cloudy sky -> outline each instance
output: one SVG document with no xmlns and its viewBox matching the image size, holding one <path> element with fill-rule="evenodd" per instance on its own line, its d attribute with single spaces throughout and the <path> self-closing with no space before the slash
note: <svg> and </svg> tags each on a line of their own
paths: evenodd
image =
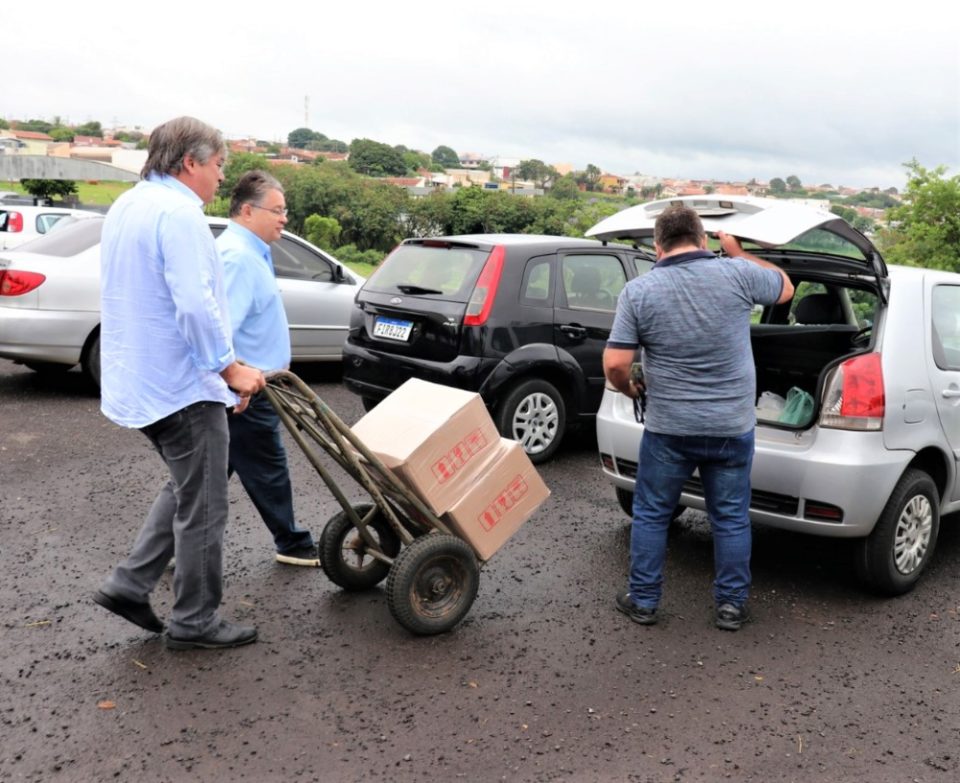
<svg viewBox="0 0 960 783">
<path fill-rule="evenodd" d="M 670 2 L 495 0 L 472 4 L 427 0 L 303 4 L 166 0 L 161 4 L 81 4 L 71 0 L 49 0 L 41 9 L 2 13 L 4 76 L 0 86 L 0 116 L 10 119 L 38 118 L 150 127 L 180 114 L 192 114 L 234 136 L 284 141 L 289 130 L 306 125 L 335 139 L 366 138 L 428 151 L 444 143 L 457 151 L 570 163 L 580 170 L 590 163 L 613 173 L 739 180 L 797 176 L 806 184 L 903 187 L 906 160 L 960 174 L 960 13 L 953 3 L 929 0 L 893 3 L 810 0 L 799 4 L 748 0 Z"/>
</svg>

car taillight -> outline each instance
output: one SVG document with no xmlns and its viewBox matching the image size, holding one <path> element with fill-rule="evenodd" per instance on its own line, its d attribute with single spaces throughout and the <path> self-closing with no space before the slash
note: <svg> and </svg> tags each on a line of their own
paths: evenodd
<svg viewBox="0 0 960 783">
<path fill-rule="evenodd" d="M 484 324 L 489 316 L 496 296 L 505 257 L 505 246 L 499 245 L 492 250 L 485 263 L 467 306 L 464 322 L 464 326 L 479 326 Z"/>
<path fill-rule="evenodd" d="M 9 211 L 7 214 L 7 219 L 5 232 L 18 233 L 23 231 L 23 214 L 15 211 Z"/>
<path fill-rule="evenodd" d="M 885 395 L 882 373 L 881 356 L 878 352 L 856 356 L 843 362 L 832 371 L 825 385 L 824 400 L 820 420 L 821 426 L 849 430 L 881 430 L 885 408 Z"/>
<path fill-rule="evenodd" d="M 18 296 L 29 292 L 35 289 L 45 281 L 45 276 L 38 273 L 7 269 L 9 270 L 0 270 L 0 296 Z"/>
</svg>

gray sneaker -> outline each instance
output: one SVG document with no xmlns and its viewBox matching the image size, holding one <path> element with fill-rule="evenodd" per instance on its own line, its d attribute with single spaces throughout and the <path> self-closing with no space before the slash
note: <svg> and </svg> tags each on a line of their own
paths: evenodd
<svg viewBox="0 0 960 783">
<path fill-rule="evenodd" d="M 653 608 L 637 606 L 633 600 L 629 591 L 625 593 L 618 593 L 616 597 L 616 608 L 621 612 L 627 615 L 633 621 L 642 625 L 652 625 L 657 623 L 658 619 L 658 612 L 657 608 Z"/>
<path fill-rule="evenodd" d="M 737 631 L 750 620 L 749 613 L 745 605 L 738 607 L 729 603 L 724 603 L 716 607 L 715 619 L 716 627 L 723 630 L 732 631 Z"/>
</svg>

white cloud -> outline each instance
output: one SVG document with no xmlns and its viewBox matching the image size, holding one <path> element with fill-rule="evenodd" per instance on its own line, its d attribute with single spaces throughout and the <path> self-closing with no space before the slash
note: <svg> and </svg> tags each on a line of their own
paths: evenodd
<svg viewBox="0 0 960 783">
<path fill-rule="evenodd" d="M 14 20 L 5 40 L 6 61 L 21 65 L 0 93 L 0 116 L 12 118 L 52 117 L 151 126 L 180 114 L 193 114 L 233 134 L 279 140 L 304 123 L 304 96 L 309 96 L 309 126 L 337 139 L 367 138 L 429 150 L 440 144 L 467 151 L 594 165 L 614 172 L 739 179 L 795 175 L 809 183 L 902 186 L 906 160 L 960 169 L 960 25 L 954 7 L 923 0 L 889 11 L 881 5 L 845 4 L 815 0 L 798 6 L 756 2 L 653 4 L 604 0 L 573 6 L 542 2 L 512 3 L 496 0 L 472 8 L 434 1 L 382 6 L 362 3 L 309 6 L 295 15 L 245 1 L 211 10 L 180 0 L 170 0 L 145 21 L 120 12 L 91 14 L 64 0 L 47 3 L 43 35 L 36 35 L 35 20 Z"/>
</svg>

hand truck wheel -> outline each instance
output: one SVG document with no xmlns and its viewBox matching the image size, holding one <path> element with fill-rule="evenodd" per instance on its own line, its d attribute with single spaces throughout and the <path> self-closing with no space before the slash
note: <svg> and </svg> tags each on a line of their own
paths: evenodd
<svg viewBox="0 0 960 783">
<path fill-rule="evenodd" d="M 479 568 L 472 549 L 461 539 L 450 534 L 432 533 L 416 539 L 397 556 L 390 570 L 386 588 L 388 605 L 395 619 L 405 628 L 415 634 L 428 635 L 445 632 L 456 626 L 469 610 L 476 596 L 479 584 Z"/>
<path fill-rule="evenodd" d="M 370 589 L 380 583 L 389 573 L 391 566 L 369 554 L 369 547 L 344 509 L 330 518 L 322 532 L 319 544 L 319 555 L 322 567 L 330 580 L 346 590 L 359 591 Z M 400 549 L 400 541 L 382 513 L 376 513 L 368 524 L 368 528 L 378 542 L 380 551 L 391 558 L 396 556 Z M 361 503 L 352 506 L 358 516 L 364 518 L 375 505 L 371 503 Z"/>
</svg>

